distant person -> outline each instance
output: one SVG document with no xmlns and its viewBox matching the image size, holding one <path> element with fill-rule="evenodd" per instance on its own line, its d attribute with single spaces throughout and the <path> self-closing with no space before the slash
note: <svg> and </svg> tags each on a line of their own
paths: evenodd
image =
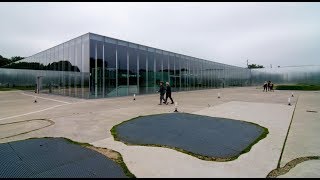
<svg viewBox="0 0 320 180">
<path fill-rule="evenodd" d="M 171 87 L 169 83 L 170 82 L 166 82 L 166 95 L 165 104 L 169 104 L 168 103 L 167 101 L 169 97 L 171 101 L 171 104 L 174 104 L 174 102 L 171 96 Z"/>
<path fill-rule="evenodd" d="M 263 87 L 264 88 L 263 93 L 264 91 L 267 92 L 267 81 L 265 81 Z"/>
<path fill-rule="evenodd" d="M 165 89 L 163 85 L 163 83 L 161 80 L 159 89 L 160 90 L 156 91 L 160 93 L 160 104 L 158 105 L 162 105 L 162 101 L 166 102 L 165 101 L 164 97 L 165 91 Z"/>
<path fill-rule="evenodd" d="M 267 84 L 267 88 L 269 92 L 270 91 L 271 81 L 269 80 Z"/>
<path fill-rule="evenodd" d="M 274 85 L 271 81 L 270 86 L 270 91 L 274 92 Z"/>
</svg>

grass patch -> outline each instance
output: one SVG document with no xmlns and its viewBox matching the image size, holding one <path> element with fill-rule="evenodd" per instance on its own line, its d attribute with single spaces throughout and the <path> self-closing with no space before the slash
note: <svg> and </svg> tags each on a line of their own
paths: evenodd
<svg viewBox="0 0 320 180">
<path fill-rule="evenodd" d="M 64 139 L 68 142 L 72 144 L 74 144 L 79 145 L 84 147 L 88 146 L 92 146 L 88 143 L 86 143 L 74 141 L 70 139 L 62 137 Z"/>
<path fill-rule="evenodd" d="M 269 133 L 268 129 L 259 125 L 255 123 L 243 121 L 242 122 L 248 123 L 262 128 L 264 130 L 263 131 L 259 137 L 245 148 L 241 153 L 235 156 L 222 158 L 216 157 L 207 156 L 194 153 L 180 148 L 168 146 L 167 145 L 151 144 L 134 144 L 122 141 L 119 137 L 116 130 L 118 126 L 129 121 L 131 121 L 141 117 L 146 117 L 144 116 L 139 116 L 122 122 L 112 127 L 110 131 L 114 138 L 114 140 L 119 141 L 127 145 L 134 145 L 145 146 L 158 147 L 162 147 L 171 149 L 187 154 L 202 160 L 211 161 L 223 162 L 235 160 L 236 159 L 241 155 L 250 151 L 254 144 L 258 143 L 258 142 L 266 137 Z M 162 115 L 160 114 L 155 114 L 151 115 L 145 115 L 147 116 L 151 116 Z M 196 114 L 186 113 L 184 114 L 189 114 L 194 115 Z M 163 113 L 161 114 L 165 114 L 167 113 Z"/>
<path fill-rule="evenodd" d="M 257 125 L 263 129 L 263 130 L 262 134 L 254 141 L 247 147 L 241 152 L 239 156 L 242 154 L 246 153 L 250 151 L 254 144 L 258 143 L 258 142 L 266 137 L 267 137 L 267 136 L 269 133 L 268 129 L 264 127 Z"/>
<path fill-rule="evenodd" d="M 300 84 L 296 84 L 294 85 L 276 85 L 275 88 L 277 90 L 295 90 L 310 91 L 315 91 L 320 90 L 320 85 L 316 85 Z"/>
<path fill-rule="evenodd" d="M 35 87 L 34 86 L 28 87 L 30 86 L 19 86 L 15 87 L 0 87 L 0 91 L 7 91 L 22 90 L 35 90 Z"/>
<path fill-rule="evenodd" d="M 0 87 L 0 91 L 9 91 L 14 90 L 12 88 Z"/>
<path fill-rule="evenodd" d="M 117 152 L 119 155 L 119 157 L 116 161 L 122 168 L 127 177 L 132 178 L 136 178 L 134 174 L 131 173 L 124 162 L 122 157 L 120 153 L 118 152 Z"/>
<path fill-rule="evenodd" d="M 275 178 L 281 175 L 283 175 L 287 173 L 297 165 L 303 162 L 310 160 L 320 160 L 320 156 L 309 156 L 305 157 L 301 157 L 294 159 L 289 162 L 283 167 L 279 167 L 275 169 L 270 172 L 269 173 L 266 177 L 267 178 Z"/>
</svg>

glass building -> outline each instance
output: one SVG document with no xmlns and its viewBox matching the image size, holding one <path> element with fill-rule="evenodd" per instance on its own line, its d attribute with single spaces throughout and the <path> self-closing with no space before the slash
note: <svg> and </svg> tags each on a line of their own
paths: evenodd
<svg viewBox="0 0 320 180">
<path fill-rule="evenodd" d="M 320 65 L 305 65 L 303 66 L 294 66 L 280 67 L 270 68 L 252 69 L 251 72 L 251 79 L 252 85 L 261 85 L 264 81 L 268 81 L 269 80 L 276 84 L 295 84 L 299 83 L 300 84 L 319 85 L 320 83 Z"/>
<path fill-rule="evenodd" d="M 1 68 L 2 73 L 1 78 L 7 82 L 19 86 L 38 86 L 41 93 L 49 93 L 82 98 L 99 98 L 155 93 L 158 89 L 159 81 L 169 82 L 173 91 L 184 91 L 235 86 L 246 86 L 250 85 L 250 78 L 251 74 L 249 69 L 201 59 L 129 42 L 99 35 L 91 33 L 88 33 L 81 36 L 36 54 Z"/>
</svg>

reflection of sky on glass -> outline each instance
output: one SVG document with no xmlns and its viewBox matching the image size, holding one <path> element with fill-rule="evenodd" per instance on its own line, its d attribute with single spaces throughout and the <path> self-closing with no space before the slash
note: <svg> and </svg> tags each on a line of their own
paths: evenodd
<svg viewBox="0 0 320 180">
<path fill-rule="evenodd" d="M 320 3 L 264 3 L 0 3 L 0 20 L 1 24 L 0 37 L 0 55 L 7 57 L 18 55 L 23 56 L 29 56 L 86 33 L 91 32 L 179 53 L 210 60 L 244 67 L 248 57 L 250 63 L 262 64 L 266 67 L 276 66 L 320 64 L 319 58 L 320 46 Z"/>
<path fill-rule="evenodd" d="M 251 71 L 256 83 L 260 83 L 265 81 L 266 80 L 271 80 L 276 83 L 308 83 L 319 84 L 320 82 L 320 65 L 315 65 L 315 66 L 287 67 L 274 68 L 254 69 Z"/>
</svg>

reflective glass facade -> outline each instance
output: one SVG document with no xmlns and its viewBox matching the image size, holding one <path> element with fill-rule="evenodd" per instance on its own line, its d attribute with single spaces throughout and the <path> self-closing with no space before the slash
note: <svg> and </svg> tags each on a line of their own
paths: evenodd
<svg viewBox="0 0 320 180">
<path fill-rule="evenodd" d="M 252 69 L 251 72 L 251 77 L 252 85 L 259 85 L 263 84 L 264 81 L 268 81 L 269 80 L 277 84 L 295 84 L 299 83 L 306 84 L 320 84 L 320 65 L 314 65 L 312 66 L 308 66 L 286 67 L 272 68 Z"/>
<path fill-rule="evenodd" d="M 84 35 L 9 65 L 5 67 L 7 72 L 12 71 L 12 74 L 11 79 L 20 79 L 18 76 L 25 76 L 23 78 L 28 78 L 28 84 L 34 85 L 36 82 L 36 77 L 41 75 L 41 92 L 50 93 L 83 98 L 100 98 L 120 96 L 126 96 L 136 94 L 143 94 L 156 93 L 160 81 L 169 82 L 173 91 L 184 91 L 235 86 L 246 86 L 250 85 L 250 70 L 243 68 L 205 60 L 158 49 L 90 33 Z M 18 75 L 16 71 L 21 71 Z M 10 68 L 15 68 L 15 70 L 9 69 Z"/>
<path fill-rule="evenodd" d="M 50 93 L 68 96 L 84 98 L 89 98 L 89 75 L 89 33 L 44 51 L 3 67 L 3 72 L 6 72 L 7 76 L 2 78 L 11 79 L 10 81 L 6 80 L 2 81 L 14 84 L 16 86 L 35 86 L 37 77 L 40 77 L 40 90 L 44 93 Z"/>
</svg>

